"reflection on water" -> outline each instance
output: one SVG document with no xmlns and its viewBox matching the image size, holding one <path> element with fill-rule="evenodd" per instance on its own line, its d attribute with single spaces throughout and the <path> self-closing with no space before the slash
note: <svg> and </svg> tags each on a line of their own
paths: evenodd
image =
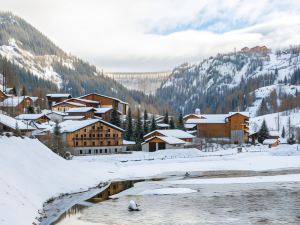
<svg viewBox="0 0 300 225">
<path fill-rule="evenodd" d="M 110 225 L 155 224 L 171 225 L 176 224 L 239 224 L 300 224 L 300 183 L 260 183 L 256 184 L 237 184 L 215 185 L 176 185 L 176 187 L 189 187 L 199 192 L 189 194 L 169 195 L 126 196 L 119 199 L 105 201 L 84 209 L 78 214 L 68 217 L 59 223 L 59 225 Z M 140 205 L 142 210 L 138 212 L 127 212 L 128 203 L 132 198 Z"/>
</svg>

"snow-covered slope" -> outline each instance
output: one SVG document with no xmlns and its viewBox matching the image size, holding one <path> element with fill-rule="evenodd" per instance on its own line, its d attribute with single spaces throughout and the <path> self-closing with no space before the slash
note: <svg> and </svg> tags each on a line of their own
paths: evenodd
<svg viewBox="0 0 300 225">
<path fill-rule="evenodd" d="M 236 153 L 236 148 L 234 148 L 213 153 L 209 152 L 202 152 L 196 149 L 188 149 L 166 150 L 155 152 L 154 154 L 138 152 L 130 155 L 118 155 L 86 157 L 76 157 L 75 160 L 67 161 L 61 158 L 55 154 L 36 139 L 9 137 L 0 136 L 0 225 L 23 225 L 32 224 L 35 217 L 39 216 L 38 210 L 42 208 L 43 203 L 50 198 L 57 196 L 61 193 L 67 193 L 85 190 L 89 187 L 96 186 L 99 182 L 114 179 L 129 179 L 141 177 L 149 177 L 170 172 L 183 174 L 187 171 L 234 170 L 260 170 L 299 167 L 300 151 L 297 151 L 297 145 L 280 147 L 269 150 L 267 146 L 257 147 L 250 147 L 243 153 Z"/>
<path fill-rule="evenodd" d="M 258 53 L 240 52 L 224 54 L 219 54 L 215 57 L 211 57 L 193 65 L 185 64 L 174 69 L 168 80 L 163 83 L 157 92 L 157 96 L 163 100 L 171 104 L 175 110 L 179 112 L 190 113 L 199 107 L 203 112 L 209 108 L 210 112 L 225 112 L 239 109 L 244 110 L 254 102 L 247 97 L 254 92 L 262 92 L 258 88 L 275 85 L 271 88 L 276 89 L 278 85 L 284 83 L 288 85 L 291 77 L 295 70 L 300 69 L 300 47 L 295 47 L 284 50 L 274 53 L 271 52 L 262 54 Z M 283 90 L 288 93 L 293 91 L 289 85 Z M 264 97 L 268 97 L 270 93 L 266 91 Z M 250 112 L 256 110 L 248 108 Z M 299 90 L 300 86 L 294 88 Z"/>
</svg>

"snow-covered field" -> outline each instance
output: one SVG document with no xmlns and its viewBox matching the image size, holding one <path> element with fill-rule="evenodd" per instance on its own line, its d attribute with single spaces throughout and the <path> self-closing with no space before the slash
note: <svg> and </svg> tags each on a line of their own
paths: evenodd
<svg viewBox="0 0 300 225">
<path fill-rule="evenodd" d="M 289 146 L 285 144 L 271 150 L 264 146 L 245 148 L 243 153 L 237 153 L 235 148 L 212 153 L 210 152 L 204 153 L 196 149 L 188 149 L 161 151 L 150 153 L 137 152 L 132 154 L 118 155 L 77 157 L 70 161 L 66 161 L 55 154 L 37 140 L 27 138 L 23 139 L 14 137 L 0 137 L 0 225 L 18 225 L 31 224 L 38 215 L 38 210 L 42 208 L 43 203 L 50 198 L 57 196 L 62 193 L 67 193 L 81 191 L 97 185 L 101 182 L 116 179 L 129 179 L 143 177 L 164 176 L 161 174 L 173 174 L 197 171 L 230 170 L 265 170 L 289 168 L 300 168 L 300 145 Z M 175 190 L 179 192 L 188 190 Z M 276 177 L 271 181 L 276 181 Z"/>
</svg>

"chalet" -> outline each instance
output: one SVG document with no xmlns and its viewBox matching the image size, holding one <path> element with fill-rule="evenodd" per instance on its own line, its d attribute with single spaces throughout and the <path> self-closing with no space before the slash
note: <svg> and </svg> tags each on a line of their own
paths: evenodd
<svg viewBox="0 0 300 225">
<path fill-rule="evenodd" d="M 126 150 L 126 146 L 123 145 L 123 134 L 124 130 L 105 121 L 98 119 L 90 119 L 81 121 L 68 120 L 60 123 L 61 131 L 63 135 L 63 141 L 66 146 L 66 150 L 71 152 L 74 155 L 79 155 L 106 154 L 117 153 L 122 152 Z"/>
<path fill-rule="evenodd" d="M 279 139 L 272 139 L 268 138 L 270 139 L 266 139 L 263 141 L 263 145 L 268 145 L 271 149 L 271 147 L 275 147 L 279 145 L 280 142 Z"/>
<path fill-rule="evenodd" d="M 85 105 L 87 107 L 92 107 L 96 108 L 100 107 L 100 103 L 97 101 L 90 100 L 86 99 L 75 98 L 71 98 L 64 101 L 66 102 L 70 102 L 79 103 Z"/>
<path fill-rule="evenodd" d="M 95 116 L 99 117 L 103 120 L 108 122 L 111 121 L 111 117 L 113 108 L 109 107 L 106 107 L 102 108 L 95 108 L 96 112 L 95 110 Z M 118 111 L 117 111 L 120 115 L 122 113 Z"/>
<path fill-rule="evenodd" d="M 47 115 L 48 119 L 49 117 L 51 121 L 55 122 L 58 121 L 56 122 L 61 122 L 63 121 L 65 116 L 67 116 L 67 114 L 59 111 L 51 110 L 42 110 L 42 113 L 46 115 Z"/>
<path fill-rule="evenodd" d="M 3 111 L 7 112 L 7 113 L 12 115 L 15 116 L 21 113 L 25 113 L 27 112 L 29 107 L 34 107 L 34 104 L 37 99 L 37 97 L 23 96 L 19 96 L 17 97 L 11 97 L 7 98 L 2 102 L 0 104 L 1 108 L 2 106 Z"/>
<path fill-rule="evenodd" d="M 184 148 L 184 146 L 193 142 L 194 136 L 184 131 L 176 129 L 171 129 L 173 130 L 156 130 L 149 133 L 144 136 L 145 142 L 142 143 L 142 151 L 151 152 L 153 152 L 157 150 L 169 149 Z"/>
<path fill-rule="evenodd" d="M 72 108 L 66 111 L 66 112 L 68 115 L 69 116 L 83 116 L 85 120 L 86 119 L 89 119 L 94 117 L 94 113 L 96 110 L 92 107 L 81 107 L 77 108 Z"/>
<path fill-rule="evenodd" d="M 70 109 L 73 108 L 86 107 L 86 105 L 81 103 L 71 102 L 64 101 L 57 103 L 52 106 L 52 110 L 62 112 L 64 113 Z"/>
<path fill-rule="evenodd" d="M 196 124 L 197 136 L 200 138 L 219 139 L 226 140 L 229 142 L 238 144 L 243 143 L 248 143 L 249 135 L 249 128 L 248 130 L 249 122 L 249 113 L 243 112 L 231 112 L 227 114 L 202 114 L 200 119 L 188 119 L 185 124 L 186 127 L 188 123 L 189 124 Z"/>
<path fill-rule="evenodd" d="M 14 117 L 18 120 L 29 121 L 29 122 L 33 121 L 31 122 L 42 123 L 49 122 L 50 120 L 50 119 L 47 115 L 43 114 L 21 114 L 16 117 Z"/>
<path fill-rule="evenodd" d="M 200 116 L 202 115 L 192 114 L 187 114 L 189 115 L 185 115 L 183 118 L 184 123 L 185 122 L 190 119 L 199 119 L 204 118 Z"/>
<path fill-rule="evenodd" d="M 0 100 L 1 102 L 8 98 L 9 96 L 1 90 L 0 91 Z"/>
<path fill-rule="evenodd" d="M 31 136 L 32 132 L 33 131 L 36 129 L 29 125 L 29 123 L 25 123 L 21 121 L 6 115 L 2 114 L 0 114 L 0 131 L 5 132 L 15 132 L 17 127 L 22 135 Z"/>
<path fill-rule="evenodd" d="M 101 107 L 108 108 L 106 107 L 114 108 L 121 112 L 123 116 L 127 114 L 127 111 L 128 103 L 124 102 L 119 99 L 103 95 L 95 93 L 91 93 L 80 97 L 78 98 L 80 99 L 85 99 L 90 100 L 97 101 L 100 103 Z"/>
<path fill-rule="evenodd" d="M 69 94 L 53 93 L 55 94 L 48 94 L 46 95 L 49 107 L 50 108 L 55 104 L 71 98 L 73 97 Z"/>
</svg>

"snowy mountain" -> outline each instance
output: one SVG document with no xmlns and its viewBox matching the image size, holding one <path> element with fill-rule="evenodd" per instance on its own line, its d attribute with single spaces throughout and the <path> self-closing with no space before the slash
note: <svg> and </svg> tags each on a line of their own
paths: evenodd
<svg viewBox="0 0 300 225">
<path fill-rule="evenodd" d="M 265 99 L 267 108 L 269 112 L 277 111 L 272 105 L 270 99 L 272 91 L 276 92 L 276 99 L 278 108 L 284 99 L 290 96 L 296 98 L 300 89 L 299 77 L 300 59 L 300 47 L 296 46 L 281 50 L 277 50 L 274 54 L 270 51 L 266 52 L 240 52 L 224 54 L 219 54 L 204 60 L 199 63 L 191 65 L 186 63 L 174 69 L 168 80 L 163 83 L 157 92 L 157 96 L 169 103 L 178 112 L 188 113 L 193 112 L 195 108 L 199 108 L 206 112 L 226 112 L 234 110 L 247 110 L 254 116 L 259 113 L 262 103 L 262 99 Z"/>
<path fill-rule="evenodd" d="M 133 105 L 139 105 L 143 108 L 146 106 L 156 111 L 160 110 L 159 104 L 155 105 L 158 101 L 145 95 L 141 92 L 129 90 L 114 80 L 102 74 L 102 70 L 72 55 L 66 53 L 49 40 L 46 36 L 22 19 L 10 13 L 0 12 L 0 73 L 7 74 L 8 86 L 16 86 L 18 90 L 24 85 L 30 93 L 41 97 L 50 92 L 70 92 L 73 96 L 77 96 L 92 92 L 97 92 L 122 99 Z"/>
</svg>

